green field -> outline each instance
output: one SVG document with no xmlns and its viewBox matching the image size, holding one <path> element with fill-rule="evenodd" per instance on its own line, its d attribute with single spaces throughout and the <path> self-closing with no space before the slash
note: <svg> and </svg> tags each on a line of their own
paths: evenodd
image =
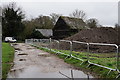
<svg viewBox="0 0 120 80">
<path fill-rule="evenodd" d="M 11 46 L 9 43 L 2 43 L 2 78 L 6 78 L 8 73 L 10 69 L 13 64 L 14 54 L 14 48 L 12 47 Z"/>
</svg>

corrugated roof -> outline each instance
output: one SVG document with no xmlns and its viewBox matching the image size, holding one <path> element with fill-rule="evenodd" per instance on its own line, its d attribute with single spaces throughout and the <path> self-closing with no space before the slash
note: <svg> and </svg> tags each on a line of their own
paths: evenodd
<svg viewBox="0 0 120 80">
<path fill-rule="evenodd" d="M 43 36 L 48 37 L 53 36 L 53 32 L 52 29 L 37 29 L 35 30 L 41 32 L 41 33 Z"/>
<path fill-rule="evenodd" d="M 70 26 L 71 29 L 80 29 L 87 28 L 86 25 L 86 24 L 82 19 L 78 18 L 68 17 L 64 16 L 60 16 L 60 18 L 61 18 L 65 21 L 68 26 Z"/>
</svg>

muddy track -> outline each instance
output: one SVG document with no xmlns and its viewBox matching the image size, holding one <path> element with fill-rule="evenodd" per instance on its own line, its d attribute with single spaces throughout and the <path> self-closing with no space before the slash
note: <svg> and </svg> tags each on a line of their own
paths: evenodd
<svg viewBox="0 0 120 80">
<path fill-rule="evenodd" d="M 85 74 L 81 71 L 76 70 L 70 65 L 66 63 L 61 59 L 60 59 L 57 57 L 53 55 L 38 49 L 36 49 L 36 48 L 26 44 L 22 43 L 15 43 L 17 44 L 13 44 L 13 46 L 15 49 L 15 51 L 14 64 L 12 68 L 8 74 L 8 78 L 67 78 L 59 73 L 61 72 L 66 75 L 70 77 L 71 77 L 70 71 L 73 70 L 74 74 L 74 77 L 77 78 L 87 78 L 87 75 Z M 91 75 L 90 77 L 92 77 Z"/>
</svg>

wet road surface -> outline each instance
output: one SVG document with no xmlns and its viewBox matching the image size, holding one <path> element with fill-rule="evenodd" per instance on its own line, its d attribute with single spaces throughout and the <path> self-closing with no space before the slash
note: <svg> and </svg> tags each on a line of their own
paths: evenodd
<svg viewBox="0 0 120 80">
<path fill-rule="evenodd" d="M 14 65 L 8 74 L 8 78 L 67 78 L 65 77 L 67 76 L 71 78 L 71 69 L 73 72 L 73 77 L 76 78 L 86 78 L 88 77 L 84 72 L 80 71 L 79 71 L 75 69 L 70 65 L 64 62 L 64 60 L 60 59 L 57 57 L 53 55 L 43 51 L 35 48 L 29 45 L 22 43 L 15 43 L 17 44 L 13 44 L 13 45 L 15 49 Z M 89 77 L 92 78 L 94 78 L 90 75 Z M 64 76 L 65 74 L 66 76 Z"/>
</svg>

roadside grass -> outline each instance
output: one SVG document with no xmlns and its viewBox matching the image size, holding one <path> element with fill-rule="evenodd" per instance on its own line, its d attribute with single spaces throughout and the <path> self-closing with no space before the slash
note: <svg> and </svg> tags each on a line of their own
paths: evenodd
<svg viewBox="0 0 120 80">
<path fill-rule="evenodd" d="M 115 58 L 116 53 L 103 53 L 105 54 L 94 53 L 80 52 L 78 52 L 72 51 L 72 55 L 76 57 L 84 60 L 85 61 L 87 61 L 87 53 L 89 56 L 89 61 L 93 62 L 94 63 L 98 64 L 109 67 L 110 68 L 114 68 L 112 69 L 116 68 L 116 56 Z M 67 54 L 71 53 L 70 52 L 69 50 L 59 50 L 53 49 L 53 50 L 61 52 Z"/>
<path fill-rule="evenodd" d="M 118 72 L 116 71 L 111 71 L 109 75 L 108 73 L 110 70 L 100 67 L 99 67 L 95 65 L 91 65 L 88 67 L 86 67 L 90 64 L 87 62 L 87 59 L 86 54 L 88 53 L 83 52 L 79 53 L 81 52 L 73 52 L 78 54 L 77 55 L 73 54 L 75 56 L 84 60 L 83 64 L 82 61 L 78 60 L 74 58 L 66 58 L 66 55 L 58 54 L 57 55 L 59 58 L 64 59 L 65 62 L 73 65 L 77 68 L 84 71 L 92 73 L 95 77 L 100 78 L 116 78 L 117 75 L 118 77 Z M 98 56 L 101 58 L 92 57 L 91 56 L 91 54 L 89 58 L 91 58 L 95 59 L 94 60 L 93 59 L 94 63 L 101 64 L 105 66 L 107 66 L 111 68 L 114 68 L 115 62 L 114 58 L 106 58 L 106 60 L 109 60 L 104 62 L 104 60 L 102 58 L 105 58 L 105 55 L 92 54 L 92 56 Z M 70 51 L 65 50 L 61 50 L 51 49 L 53 50 L 65 53 L 65 54 L 69 54 Z M 54 54 L 56 54 L 56 53 L 47 49 L 43 48 L 38 48 L 40 49 L 47 52 Z M 106 54 L 107 56 L 109 55 L 107 54 Z M 81 55 L 78 55 L 79 54 Z"/>
<path fill-rule="evenodd" d="M 9 43 L 2 43 L 2 78 L 6 79 L 7 77 L 7 75 L 9 71 L 12 66 L 14 57 L 14 48 L 12 47 L 11 46 Z"/>
</svg>

